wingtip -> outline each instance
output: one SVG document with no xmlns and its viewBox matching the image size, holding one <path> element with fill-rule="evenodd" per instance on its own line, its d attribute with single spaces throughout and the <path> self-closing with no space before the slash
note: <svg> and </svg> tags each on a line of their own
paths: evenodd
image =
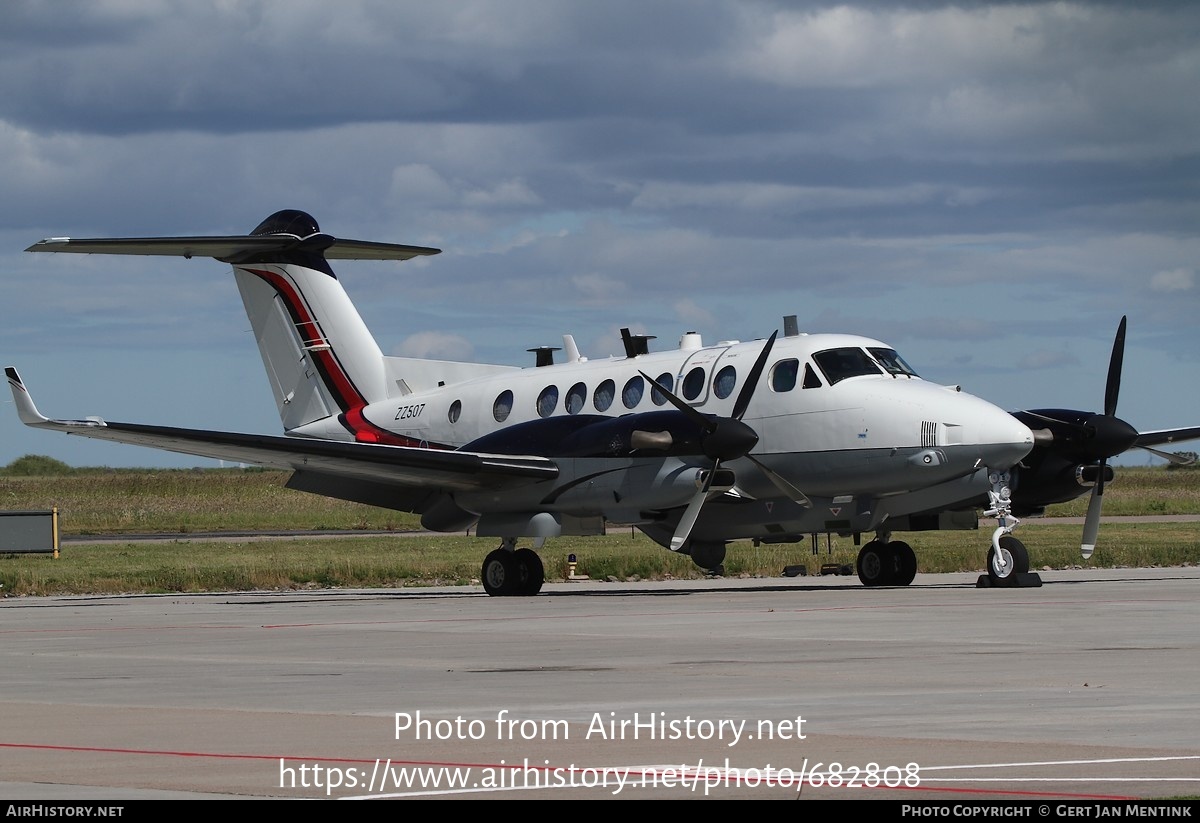
<svg viewBox="0 0 1200 823">
<path fill-rule="evenodd" d="M 10 386 L 21 422 L 27 425 L 34 426 L 46 423 L 48 419 L 39 413 L 28 391 L 15 368 L 10 366 L 5 368 L 5 374 Z"/>
</svg>

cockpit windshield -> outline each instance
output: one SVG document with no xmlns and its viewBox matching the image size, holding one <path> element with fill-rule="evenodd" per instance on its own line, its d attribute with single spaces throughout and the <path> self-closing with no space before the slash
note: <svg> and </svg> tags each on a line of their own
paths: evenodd
<svg viewBox="0 0 1200 823">
<path fill-rule="evenodd" d="M 829 384 L 833 385 L 847 378 L 864 375 L 881 374 L 879 366 L 860 348 L 849 347 L 822 351 L 814 354 L 813 358 L 826 377 Z"/>
<path fill-rule="evenodd" d="M 884 348 L 870 348 L 869 351 L 886 371 L 895 376 L 918 377 L 917 373 L 911 368 L 895 350 Z"/>
</svg>

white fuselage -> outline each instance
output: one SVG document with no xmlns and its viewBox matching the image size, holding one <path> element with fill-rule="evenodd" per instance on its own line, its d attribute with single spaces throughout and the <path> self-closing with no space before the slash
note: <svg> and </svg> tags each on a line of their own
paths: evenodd
<svg viewBox="0 0 1200 823">
<path fill-rule="evenodd" d="M 813 495 L 890 495 L 926 488 L 985 468 L 1005 470 L 1023 457 L 1033 445 L 1030 430 L 1002 409 L 957 389 L 931 384 L 913 375 L 887 373 L 875 360 L 876 372 L 834 380 L 813 356 L 825 351 L 893 352 L 886 344 L 869 338 L 836 334 L 815 334 L 778 338 L 743 419 L 761 438 L 752 453 Z M 546 417 L 585 415 L 614 417 L 672 408 L 639 374 L 670 376 L 669 388 L 704 414 L 728 416 L 764 341 L 728 342 L 701 347 L 695 335 L 686 335 L 682 348 L 631 357 L 586 360 L 515 370 L 400 395 L 366 406 L 364 418 L 402 438 L 436 447 L 458 448 L 502 429 Z M 750 493 L 773 494 L 761 472 L 739 471 L 738 487 Z M 346 437 L 345 431 L 324 420 L 319 430 L 312 426 L 292 433 L 309 436 Z M 794 380 L 781 377 L 778 369 L 794 368 Z"/>
</svg>

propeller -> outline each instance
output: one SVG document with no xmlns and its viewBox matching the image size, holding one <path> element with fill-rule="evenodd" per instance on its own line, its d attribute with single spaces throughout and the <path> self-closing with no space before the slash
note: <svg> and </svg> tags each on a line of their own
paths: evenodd
<svg viewBox="0 0 1200 823">
<path fill-rule="evenodd" d="M 1099 453 L 1099 468 L 1096 482 L 1093 487 L 1084 524 L 1081 546 L 1082 557 L 1087 560 L 1093 554 L 1098 536 L 1104 491 L 1107 459 L 1126 450 L 1136 441 L 1138 433 L 1132 426 L 1115 416 L 1119 394 L 1125 342 L 1127 318 L 1123 316 L 1118 327 L 1111 354 L 1106 385 L 1103 415 L 1094 415 L 1084 423 L 1085 430 L 1089 432 L 1092 446 Z"/>
<path fill-rule="evenodd" d="M 689 503 L 671 539 L 670 549 L 678 552 L 686 543 L 705 502 L 722 461 L 747 458 L 788 498 L 805 507 L 810 507 L 811 503 L 801 490 L 749 453 L 759 440 L 757 432 L 741 420 L 748 408 L 778 334 L 777 330 L 770 336 L 747 376 L 729 417 L 721 417 L 703 414 L 643 372 L 642 377 L 655 386 L 672 405 L 696 423 L 701 431 L 701 450 L 714 462 L 701 487 Z"/>
<path fill-rule="evenodd" d="M 1108 459 L 1122 453 L 1136 444 L 1139 434 L 1135 428 L 1116 416 L 1123 364 L 1127 318 L 1122 317 L 1115 335 L 1108 371 L 1104 400 L 1104 409 L 1102 414 L 1088 414 L 1075 412 L 1035 411 L 1023 412 L 1030 417 L 1043 420 L 1050 424 L 1049 428 L 1034 432 L 1038 442 L 1069 459 L 1084 462 L 1097 462 L 1097 473 L 1085 518 L 1080 552 L 1085 559 L 1092 557 L 1096 545 L 1105 489 Z"/>
</svg>

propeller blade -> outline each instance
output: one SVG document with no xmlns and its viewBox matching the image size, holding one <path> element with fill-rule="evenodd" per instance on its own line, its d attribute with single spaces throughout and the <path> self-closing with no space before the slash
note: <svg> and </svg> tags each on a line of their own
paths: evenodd
<svg viewBox="0 0 1200 823">
<path fill-rule="evenodd" d="M 794 502 L 806 508 L 811 508 L 812 504 L 805 494 L 781 475 L 751 455 L 744 456 L 755 464 L 782 493 Z"/>
<path fill-rule="evenodd" d="M 1097 540 L 1103 499 L 1101 486 L 1098 482 L 1093 489 L 1085 520 L 1081 548 L 1081 554 L 1084 559 L 1089 559 L 1094 552 Z"/>
<path fill-rule="evenodd" d="M 645 380 L 649 381 L 672 405 L 698 424 L 703 432 L 703 449 L 706 455 L 713 459 L 713 465 L 702 487 L 690 501 L 671 539 L 670 545 L 671 551 L 680 551 L 686 543 L 703 507 L 722 459 L 734 459 L 744 456 L 749 457 L 748 452 L 758 443 L 758 435 L 751 427 L 741 421 L 748 407 L 778 334 L 777 329 L 767 341 L 752 367 L 735 402 L 732 415 L 726 419 L 704 415 L 644 372 L 639 372 Z M 762 469 L 777 487 L 796 502 L 811 505 L 805 495 L 781 477 L 754 458 L 749 458 Z"/>
<path fill-rule="evenodd" d="M 1120 387 L 1126 332 L 1127 316 L 1122 316 L 1115 338 L 1109 368 L 1105 396 L 1104 414 L 1111 417 L 1115 415 Z"/>
<path fill-rule="evenodd" d="M 726 459 L 735 459 L 748 453 L 758 442 L 758 434 L 749 426 L 736 417 L 715 417 L 703 414 L 651 378 L 644 372 L 638 372 L 647 380 L 673 405 L 700 426 L 704 433 L 702 437 L 702 448 L 706 456 L 715 460 Z"/>
<path fill-rule="evenodd" d="M 672 537 L 670 544 L 671 551 L 678 552 L 686 543 L 693 527 L 706 500 L 718 467 L 719 467 L 719 460 L 708 474 L 702 487 L 689 503 Z"/>
<path fill-rule="evenodd" d="M 1114 341 L 1106 384 L 1104 404 L 1104 420 L 1094 420 L 1093 427 L 1097 440 L 1103 442 L 1103 453 L 1111 450 L 1113 454 L 1118 454 L 1131 447 L 1138 437 L 1136 430 L 1115 416 L 1120 388 L 1128 316 L 1122 316 Z M 1096 484 L 1093 488 L 1085 520 L 1080 553 L 1084 559 L 1090 558 L 1094 552 L 1098 536 L 1102 508 L 1106 469 L 1106 457 L 1101 455 L 1099 462 L 1099 471 Z"/>
<path fill-rule="evenodd" d="M 768 339 L 747 377 L 741 391 L 736 400 L 732 414 L 732 418 L 740 421 L 744 416 L 770 354 L 778 334 L 777 329 Z"/>
<path fill-rule="evenodd" d="M 640 375 L 659 391 L 673 406 L 698 424 L 705 433 L 711 433 L 716 430 L 717 424 L 714 419 L 701 413 L 643 371 L 639 371 Z"/>
</svg>

